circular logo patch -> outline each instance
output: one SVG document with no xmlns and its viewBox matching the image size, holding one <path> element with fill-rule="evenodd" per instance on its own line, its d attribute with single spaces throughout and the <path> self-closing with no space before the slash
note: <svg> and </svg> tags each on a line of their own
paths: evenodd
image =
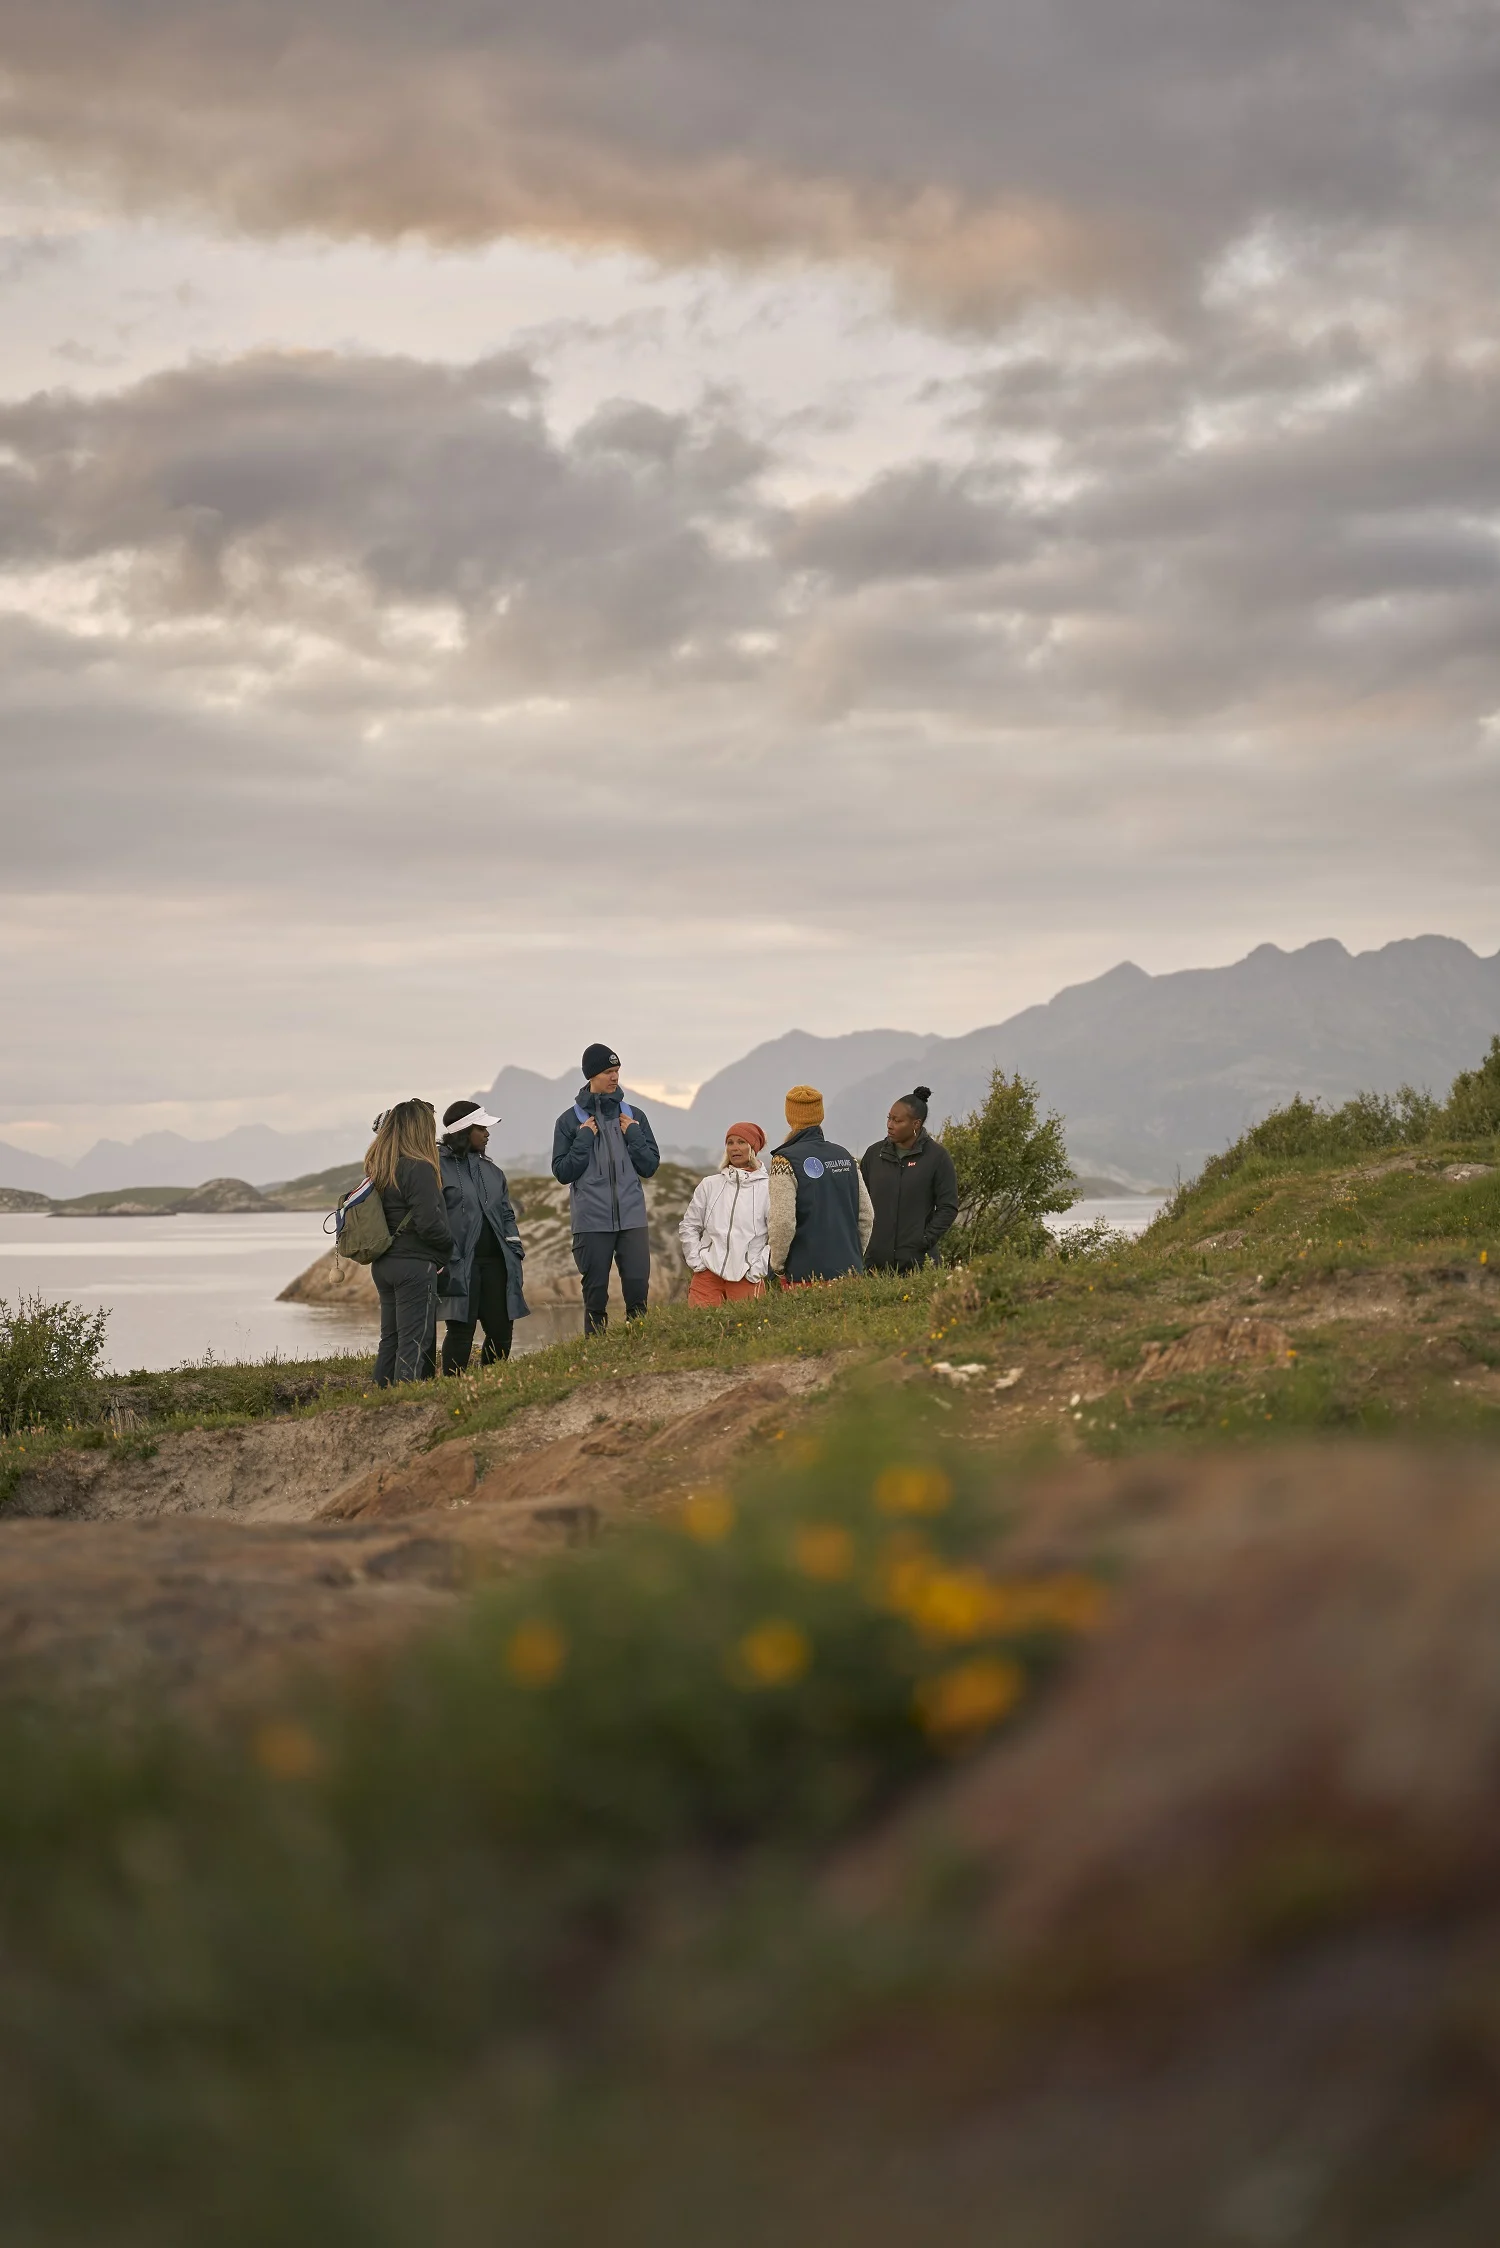
<svg viewBox="0 0 1500 2248">
<path fill-rule="evenodd" d="M 820 1159 L 814 1156 L 809 1156 L 803 1163 L 804 1176 L 810 1179 L 821 1178 L 824 1174 L 824 1164 Z"/>
</svg>

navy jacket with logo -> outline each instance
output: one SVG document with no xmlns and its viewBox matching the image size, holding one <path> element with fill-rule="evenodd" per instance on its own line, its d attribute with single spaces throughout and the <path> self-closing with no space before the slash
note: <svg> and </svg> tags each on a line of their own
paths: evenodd
<svg viewBox="0 0 1500 2248">
<path fill-rule="evenodd" d="M 648 1216 L 641 1181 L 655 1174 L 661 1155 L 645 1114 L 622 1093 L 595 1095 L 586 1085 L 555 1125 L 551 1167 L 554 1179 L 570 1187 L 571 1232 L 616 1231 L 647 1226 Z M 635 1120 L 628 1133 L 622 1129 L 622 1114 Z M 585 1128 L 590 1115 L 597 1121 L 597 1134 Z"/>
<path fill-rule="evenodd" d="M 856 1161 L 847 1149 L 826 1139 L 820 1126 L 807 1126 L 795 1133 L 773 1153 L 787 1162 L 795 1176 L 796 1230 L 785 1264 L 785 1280 L 833 1279 L 864 1270 L 859 1228 L 859 1188 Z"/>
</svg>

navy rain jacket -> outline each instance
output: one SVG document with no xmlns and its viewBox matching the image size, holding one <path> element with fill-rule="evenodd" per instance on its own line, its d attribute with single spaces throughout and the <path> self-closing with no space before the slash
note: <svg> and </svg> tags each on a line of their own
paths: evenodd
<svg viewBox="0 0 1500 2248">
<path fill-rule="evenodd" d="M 464 1323 L 474 1320 L 475 1268 L 483 1226 L 487 1220 L 502 1249 L 507 1272 L 507 1312 L 512 1321 L 530 1315 L 522 1286 L 524 1251 L 504 1171 L 486 1155 L 468 1151 L 456 1155 L 445 1145 L 440 1150 L 444 1200 L 454 1245 L 447 1262 L 444 1293 L 439 1302 L 439 1313 L 445 1320 Z"/>
</svg>

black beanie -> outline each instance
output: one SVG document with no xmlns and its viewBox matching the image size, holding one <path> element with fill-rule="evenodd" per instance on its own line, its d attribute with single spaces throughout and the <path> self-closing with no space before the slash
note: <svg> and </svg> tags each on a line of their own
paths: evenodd
<svg viewBox="0 0 1500 2248">
<path fill-rule="evenodd" d="M 596 1042 L 589 1045 L 583 1053 L 581 1066 L 584 1077 L 589 1079 L 610 1069 L 621 1067 L 619 1056 L 606 1044 Z"/>
</svg>

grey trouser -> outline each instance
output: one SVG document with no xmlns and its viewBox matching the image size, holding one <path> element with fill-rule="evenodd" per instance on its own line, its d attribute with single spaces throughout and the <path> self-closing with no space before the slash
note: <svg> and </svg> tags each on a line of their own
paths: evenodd
<svg viewBox="0 0 1500 2248">
<path fill-rule="evenodd" d="M 380 1299 L 381 1327 L 374 1377 L 375 1387 L 425 1378 L 436 1372 L 436 1264 L 431 1260 L 387 1253 L 369 1266 Z"/>
<path fill-rule="evenodd" d="M 572 1237 L 574 1260 L 583 1282 L 584 1335 L 605 1330 L 608 1318 L 607 1302 L 611 1264 L 618 1266 L 627 1320 L 641 1316 L 647 1310 L 650 1273 L 649 1231 L 646 1225 L 614 1231 L 576 1231 Z"/>
</svg>

